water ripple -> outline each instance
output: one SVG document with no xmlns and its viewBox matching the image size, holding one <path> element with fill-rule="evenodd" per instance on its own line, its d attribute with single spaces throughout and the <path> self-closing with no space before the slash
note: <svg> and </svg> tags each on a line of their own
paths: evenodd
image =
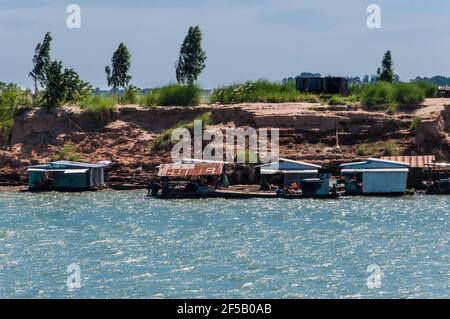
<svg viewBox="0 0 450 319">
<path fill-rule="evenodd" d="M 145 199 L 143 191 L 130 192 L 105 192 L 74 194 L 0 194 L 0 298 L 202 298 L 390 298 L 448 298 L 450 294 L 450 197 L 421 196 L 398 198 L 344 198 L 340 200 L 253 200 L 233 201 L 220 199 L 163 201 Z M 66 286 L 67 266 L 74 262 L 81 267 L 82 289 L 68 290 Z M 381 288 L 372 290 L 367 287 L 367 267 L 372 264 L 379 265 L 383 273 Z"/>
</svg>

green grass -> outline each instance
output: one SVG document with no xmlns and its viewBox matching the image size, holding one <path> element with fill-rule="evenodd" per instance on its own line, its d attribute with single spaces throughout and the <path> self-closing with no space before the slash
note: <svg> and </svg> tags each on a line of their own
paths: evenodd
<svg viewBox="0 0 450 319">
<path fill-rule="evenodd" d="M 423 82 L 401 83 L 402 82 L 390 83 L 380 81 L 373 84 L 366 84 L 352 85 L 350 88 L 350 92 L 358 97 L 362 104 L 374 110 L 385 110 L 391 114 L 395 113 L 398 107 L 404 108 L 419 105 L 425 98 L 434 97 L 437 90 L 436 86 Z"/>
<path fill-rule="evenodd" d="M 421 124 L 422 120 L 423 119 L 419 116 L 416 116 L 413 120 L 410 126 L 410 130 L 415 132 L 420 124 Z"/>
<path fill-rule="evenodd" d="M 192 135 L 194 128 L 194 120 L 202 120 L 202 127 L 204 128 L 211 123 L 210 115 L 209 111 L 195 118 L 192 122 L 183 121 L 179 122 L 172 127 L 166 130 L 154 140 L 150 150 L 153 151 L 157 151 L 174 144 L 179 141 L 171 141 L 172 134 L 175 129 L 181 129 L 183 128 L 189 130 Z"/>
<path fill-rule="evenodd" d="M 71 143 L 66 143 L 60 151 L 56 153 L 51 156 L 51 161 L 58 161 L 62 160 L 73 161 L 80 161 L 82 158 L 81 154 L 78 152 L 75 145 Z"/>
<path fill-rule="evenodd" d="M 91 113 L 96 114 L 102 113 L 106 111 L 113 111 L 117 103 L 116 99 L 114 97 L 98 96 L 90 96 L 83 99 L 79 102 L 79 106 L 84 110 L 87 112 Z"/>
<path fill-rule="evenodd" d="M 358 146 L 356 150 L 356 155 L 363 157 L 367 157 L 379 155 L 381 151 L 382 156 L 397 156 L 401 154 L 401 150 L 398 146 L 394 141 L 386 141 L 388 142 L 365 143 Z"/>
<path fill-rule="evenodd" d="M 393 115 L 397 112 L 398 108 L 398 105 L 396 103 L 392 102 L 391 101 L 388 105 L 386 110 L 387 114 L 392 115 Z"/>
<path fill-rule="evenodd" d="M 200 87 L 196 85 L 189 85 L 169 84 L 169 85 L 158 88 L 153 89 L 142 97 L 141 96 L 140 103 L 141 105 L 149 107 L 164 106 L 196 106 L 201 103 L 202 95 L 202 91 Z"/>
<path fill-rule="evenodd" d="M 358 98 L 357 97 L 352 95 L 346 96 L 345 97 L 340 95 L 333 95 L 327 102 L 328 105 L 349 105 L 353 103 L 358 102 Z"/>
<path fill-rule="evenodd" d="M 228 104 L 260 102 L 261 103 L 274 103 L 297 102 L 312 102 L 316 103 L 320 101 L 319 97 L 315 95 L 298 92 L 295 87 L 295 83 L 291 81 L 284 83 L 277 83 L 266 80 L 260 80 L 256 81 L 249 81 L 242 83 L 236 83 L 229 85 L 220 87 L 216 89 L 211 93 L 210 100 L 211 103 L 215 103 Z"/>
</svg>

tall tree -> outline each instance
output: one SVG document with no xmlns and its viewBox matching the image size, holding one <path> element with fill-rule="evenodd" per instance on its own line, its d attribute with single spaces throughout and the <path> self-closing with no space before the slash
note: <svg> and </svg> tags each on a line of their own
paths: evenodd
<svg viewBox="0 0 450 319">
<path fill-rule="evenodd" d="M 45 89 L 44 96 L 44 100 L 46 101 L 45 108 L 49 110 L 60 105 L 64 101 L 65 93 L 65 85 L 64 74 L 62 71 L 62 61 L 51 61 L 46 69 L 46 74 L 44 84 Z"/>
<path fill-rule="evenodd" d="M 179 58 L 176 64 L 176 76 L 178 83 L 186 84 L 192 84 L 196 81 L 203 70 L 206 67 L 205 62 L 207 58 L 204 50 L 203 52 L 201 45 L 202 37 L 202 33 L 199 26 L 193 26 L 189 28 L 188 33 L 181 47 L 180 52 Z"/>
<path fill-rule="evenodd" d="M 44 92 L 45 108 L 49 110 L 62 104 L 74 102 L 90 94 L 92 90 L 92 86 L 88 83 L 81 80 L 78 74 L 72 69 L 63 69 L 62 62 L 60 61 L 51 61 L 46 70 L 44 85 L 45 90 Z"/>
<path fill-rule="evenodd" d="M 44 35 L 44 39 L 42 43 L 38 43 L 35 49 L 35 53 L 33 57 L 33 68 L 29 75 L 34 81 L 34 105 L 37 101 L 38 88 L 38 84 L 43 86 L 45 79 L 47 69 L 50 63 L 50 53 L 52 37 L 50 33 L 48 32 Z"/>
<path fill-rule="evenodd" d="M 119 100 L 118 89 L 127 87 L 132 77 L 128 73 L 130 68 L 131 60 L 131 55 L 128 50 L 126 46 L 121 42 L 118 48 L 113 55 L 112 60 L 111 66 L 106 66 L 105 70 L 107 77 L 108 86 L 113 88 L 114 93 Z"/>
<path fill-rule="evenodd" d="M 391 52 L 392 51 L 388 50 L 383 57 L 381 69 L 379 75 L 379 80 L 382 81 L 389 82 L 393 82 L 394 80 L 394 75 L 392 57 Z"/>
</svg>

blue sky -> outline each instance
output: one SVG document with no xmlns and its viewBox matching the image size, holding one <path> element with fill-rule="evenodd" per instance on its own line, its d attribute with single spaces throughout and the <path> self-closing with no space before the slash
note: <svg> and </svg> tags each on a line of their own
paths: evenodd
<svg viewBox="0 0 450 319">
<path fill-rule="evenodd" d="M 351 76 L 374 73 L 387 49 L 392 49 L 396 72 L 404 81 L 416 76 L 450 75 L 450 1 L 432 0 L 317 0 L 313 1 L 299 0 L 141 0 L 78 0 L 64 1 L 58 0 L 22 1 L 0 0 L 0 81 L 13 81 L 22 86 L 31 86 L 31 81 L 27 76 L 35 46 L 49 30 L 54 36 L 52 58 L 62 60 L 65 66 L 73 68 L 87 81 L 102 88 L 107 86 L 103 67 L 109 63 L 113 52 L 122 40 L 128 47 L 132 55 L 132 83 L 140 87 L 153 87 L 175 81 L 174 66 L 181 43 L 190 25 L 200 25 L 204 35 L 203 45 L 208 55 L 207 66 L 199 81 L 203 87 L 210 88 L 235 81 L 263 78 L 277 80 L 303 72 L 318 72 L 323 74 Z M 66 8 L 71 2 L 81 6 L 82 29 L 68 29 Z M 381 6 L 382 29 L 368 29 L 366 8 L 371 2 Z"/>
</svg>

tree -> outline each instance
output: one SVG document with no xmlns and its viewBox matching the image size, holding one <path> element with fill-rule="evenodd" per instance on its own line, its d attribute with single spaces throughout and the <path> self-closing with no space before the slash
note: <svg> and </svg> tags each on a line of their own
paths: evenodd
<svg viewBox="0 0 450 319">
<path fill-rule="evenodd" d="M 49 110 L 60 105 L 64 100 L 65 93 L 64 78 L 64 74 L 62 71 L 62 61 L 51 61 L 46 69 L 46 73 L 44 86 L 45 86 L 44 100 L 46 101 L 45 108 Z"/>
<path fill-rule="evenodd" d="M 379 75 L 379 80 L 392 83 L 394 80 L 394 75 L 392 57 L 390 50 L 388 50 L 383 57 L 381 69 Z"/>
<path fill-rule="evenodd" d="M 362 81 L 364 83 L 369 83 L 370 81 L 369 75 L 365 74 Z"/>
<path fill-rule="evenodd" d="M 106 65 L 105 70 L 107 77 L 108 86 L 113 88 L 114 93 L 119 100 L 118 89 L 127 87 L 132 77 L 128 73 L 130 68 L 131 60 L 131 56 L 126 46 L 121 42 L 118 48 L 113 55 L 112 60 L 111 67 Z"/>
<path fill-rule="evenodd" d="M 91 85 L 87 82 L 82 81 L 79 76 L 77 72 L 72 69 L 64 69 L 64 78 L 65 102 L 73 102 L 78 101 L 83 98 L 91 94 L 93 89 Z"/>
<path fill-rule="evenodd" d="M 50 33 L 47 32 L 42 43 L 38 43 L 35 49 L 35 53 L 33 59 L 33 68 L 29 75 L 34 81 L 34 105 L 37 101 L 38 87 L 38 82 L 42 87 L 45 80 L 46 70 L 50 62 L 50 53 L 52 37 Z"/>
<path fill-rule="evenodd" d="M 185 84 L 192 84 L 196 81 L 203 70 L 206 67 L 205 62 L 207 58 L 204 50 L 203 52 L 201 45 L 202 37 L 202 33 L 198 25 L 190 27 L 187 35 L 181 47 L 180 52 L 179 58 L 176 64 L 176 76 L 178 83 Z"/>
<path fill-rule="evenodd" d="M 86 96 L 91 93 L 92 87 L 89 83 L 82 81 L 77 73 L 72 69 L 66 69 L 62 70 L 62 61 L 52 61 L 48 66 L 45 77 L 44 86 L 45 87 L 44 98 L 46 102 L 44 105 L 47 111 L 64 103 L 74 102 Z"/>
</svg>

